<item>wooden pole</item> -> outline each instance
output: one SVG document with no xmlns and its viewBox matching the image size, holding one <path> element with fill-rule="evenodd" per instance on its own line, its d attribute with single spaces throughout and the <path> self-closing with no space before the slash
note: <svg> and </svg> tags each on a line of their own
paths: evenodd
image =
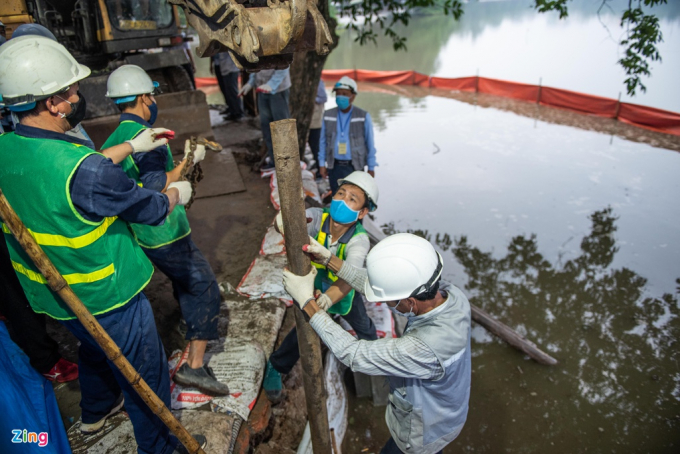
<svg viewBox="0 0 680 454">
<path fill-rule="evenodd" d="M 159 397 L 152 391 L 144 380 L 125 357 L 115 343 L 69 286 L 59 272 L 36 242 L 12 208 L 0 189 L 0 215 L 21 246 L 47 281 L 50 288 L 59 295 L 106 354 L 107 358 L 112 361 L 154 414 L 156 414 L 170 430 L 192 454 L 205 454 L 198 443 L 172 414 Z"/>
<path fill-rule="evenodd" d="M 285 234 L 284 238 L 289 269 L 296 275 L 306 275 L 312 270 L 309 258 L 302 251 L 302 246 L 309 243 L 307 229 L 300 165 L 296 124 L 293 118 L 270 123 L 273 149 L 281 209 Z M 323 375 L 320 341 L 301 310 L 295 309 L 295 317 L 303 375 L 306 403 L 314 454 L 326 454 L 331 452 L 331 445 L 326 403 L 327 396 L 322 379 Z"/>
<path fill-rule="evenodd" d="M 513 347 L 525 353 L 540 364 L 549 365 L 555 365 L 558 361 L 538 348 L 534 343 L 528 340 L 506 325 L 492 317 L 482 309 L 471 304 L 472 319 L 492 333 L 499 337 Z"/>
</svg>

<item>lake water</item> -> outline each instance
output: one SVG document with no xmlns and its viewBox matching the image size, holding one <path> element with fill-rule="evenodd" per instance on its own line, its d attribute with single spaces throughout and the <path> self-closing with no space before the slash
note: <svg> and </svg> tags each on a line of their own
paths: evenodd
<svg viewBox="0 0 680 454">
<path fill-rule="evenodd" d="M 539 121 L 507 112 L 437 97 L 413 98 L 362 92 L 356 102 L 375 118 L 379 166 L 375 174 L 382 194 L 375 219 L 389 231 L 413 231 L 429 239 L 445 258 L 445 277 L 466 292 L 471 301 L 532 340 L 561 362 L 555 367 L 538 366 L 476 326 L 473 330 L 473 384 L 469 419 L 461 435 L 445 452 L 677 452 L 680 441 L 680 370 L 677 343 L 680 333 L 678 294 L 680 271 L 680 154 L 598 133 Z M 388 436 L 381 409 L 373 409 L 368 401 L 359 399 L 352 403 L 353 424 L 346 440 L 347 452 L 377 452 Z"/>
<path fill-rule="evenodd" d="M 464 14 L 459 23 L 441 14 L 415 16 L 407 27 L 398 29 L 407 39 L 408 52 L 392 52 L 391 41 L 381 36 L 377 46 L 370 44 L 360 47 L 344 28 L 339 45 L 330 55 L 325 68 L 331 69 L 416 70 L 426 74 L 444 77 L 482 76 L 538 85 L 540 79 L 544 85 L 614 98 L 622 94 L 622 100 L 680 112 L 680 1 L 670 0 L 668 4 L 654 9 L 659 16 L 664 41 L 658 47 L 663 60 L 651 64 L 652 78 L 642 78 L 648 90 L 631 99 L 626 93 L 624 71 L 615 63 L 622 57 L 623 49 L 617 45 L 624 35 L 620 25 L 621 11 L 628 4 L 628 0 L 609 0 L 598 17 L 597 10 L 603 2 L 590 0 L 575 0 L 568 2 L 569 18 L 560 20 L 557 13 L 539 14 L 531 6 L 532 0 L 469 2 L 464 5 Z"/>
<path fill-rule="evenodd" d="M 444 452 L 513 453 L 564 452 L 680 452 L 680 325 L 678 295 L 680 288 L 680 153 L 595 132 L 543 122 L 508 112 L 438 97 L 415 97 L 363 91 L 355 103 L 371 113 L 375 124 L 379 166 L 375 172 L 382 196 L 375 219 L 389 231 L 414 231 L 428 238 L 445 257 L 445 277 L 464 290 L 476 304 L 531 339 L 561 362 L 555 367 L 538 366 L 475 325 L 473 332 L 473 383 L 468 422 L 458 439 Z M 522 2 L 469 3 L 460 25 L 441 17 L 417 17 L 409 34 L 410 53 L 394 53 L 386 47 L 360 49 L 345 37 L 328 62 L 326 68 L 413 69 L 440 76 L 480 75 L 534 83 L 542 76 L 543 84 L 617 98 L 623 76 L 616 66 L 617 49 L 585 2 L 573 2 L 572 14 L 566 22 L 538 15 Z M 665 36 L 663 65 L 656 65 L 646 94 L 633 102 L 680 111 L 678 3 L 674 2 L 662 24 Z M 387 437 L 382 408 L 373 408 L 367 399 L 353 399 L 346 452 L 378 452 Z M 614 16 L 604 14 L 603 21 L 617 21 Z"/>
</svg>

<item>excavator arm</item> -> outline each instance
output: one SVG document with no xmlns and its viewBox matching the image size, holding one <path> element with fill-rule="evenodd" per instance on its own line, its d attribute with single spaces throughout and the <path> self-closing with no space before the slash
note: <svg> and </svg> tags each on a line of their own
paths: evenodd
<svg viewBox="0 0 680 454">
<path fill-rule="evenodd" d="M 200 57 L 212 56 L 219 52 L 229 51 L 238 67 L 250 71 L 256 71 L 264 69 L 282 69 L 288 67 L 292 61 L 294 52 L 314 50 L 321 55 L 328 54 L 332 38 L 328 26 L 317 7 L 317 0 L 169 0 L 170 3 L 182 7 L 189 23 L 198 32 L 200 41 L 197 52 Z"/>
</svg>

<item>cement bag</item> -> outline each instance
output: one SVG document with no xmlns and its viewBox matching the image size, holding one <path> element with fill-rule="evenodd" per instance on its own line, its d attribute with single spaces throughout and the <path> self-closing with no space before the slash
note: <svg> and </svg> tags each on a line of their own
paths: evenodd
<svg viewBox="0 0 680 454">
<path fill-rule="evenodd" d="M 278 298 L 285 303 L 289 307 L 293 305 L 292 299 L 285 291 L 283 287 L 282 277 L 282 273 L 287 261 L 285 255 L 268 255 L 256 257 L 236 289 L 239 293 L 250 298 L 260 299 L 263 298 Z"/>
<path fill-rule="evenodd" d="M 194 388 L 184 387 L 171 381 L 171 403 L 172 409 L 185 409 L 197 407 L 209 401 L 211 409 L 215 412 L 236 414 L 246 421 L 256 401 L 262 381 L 266 361 L 265 354 L 258 342 L 229 338 L 221 338 L 208 342 L 205 358 L 207 363 L 213 370 L 217 379 L 229 386 L 231 394 L 227 396 L 213 397 L 204 394 Z M 174 351 L 169 360 L 169 364 L 171 379 L 182 364 L 186 362 L 188 356 L 189 346 L 187 345 L 185 351 Z"/>
<path fill-rule="evenodd" d="M 284 239 L 282 235 L 276 231 L 274 225 L 270 225 L 266 232 L 265 236 L 263 239 L 259 253 L 261 255 L 285 255 L 286 252 Z"/>
<path fill-rule="evenodd" d="M 347 393 L 343 381 L 342 376 L 345 366 L 329 351 L 327 351 L 324 372 L 324 379 L 325 387 L 328 393 L 327 403 L 327 407 L 329 423 L 329 428 L 334 435 L 335 441 L 332 445 L 336 446 L 339 450 L 333 454 L 340 454 L 340 448 L 346 432 L 348 424 L 347 418 L 348 414 L 348 406 Z M 309 422 L 307 422 L 302 439 L 297 450 L 297 454 L 313 454 L 313 450 Z"/>
<path fill-rule="evenodd" d="M 308 196 L 320 203 L 322 201 L 315 179 L 314 174 L 306 169 L 306 164 L 302 161 L 300 162 L 301 168 L 302 183 L 304 196 Z M 270 173 L 270 199 L 275 209 L 280 211 L 280 202 L 278 190 L 278 185 L 275 173 Z"/>
</svg>

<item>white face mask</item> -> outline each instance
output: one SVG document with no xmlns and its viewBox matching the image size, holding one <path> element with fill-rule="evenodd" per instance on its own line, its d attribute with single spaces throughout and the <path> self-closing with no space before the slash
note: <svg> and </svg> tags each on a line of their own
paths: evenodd
<svg viewBox="0 0 680 454">
<path fill-rule="evenodd" d="M 397 310 L 397 308 L 401 303 L 404 300 L 400 300 L 396 306 L 392 307 L 388 306 L 391 311 L 396 315 L 402 316 L 410 318 L 410 317 L 414 317 L 416 316 L 412 309 L 410 309 L 408 313 L 403 313 Z"/>
</svg>

